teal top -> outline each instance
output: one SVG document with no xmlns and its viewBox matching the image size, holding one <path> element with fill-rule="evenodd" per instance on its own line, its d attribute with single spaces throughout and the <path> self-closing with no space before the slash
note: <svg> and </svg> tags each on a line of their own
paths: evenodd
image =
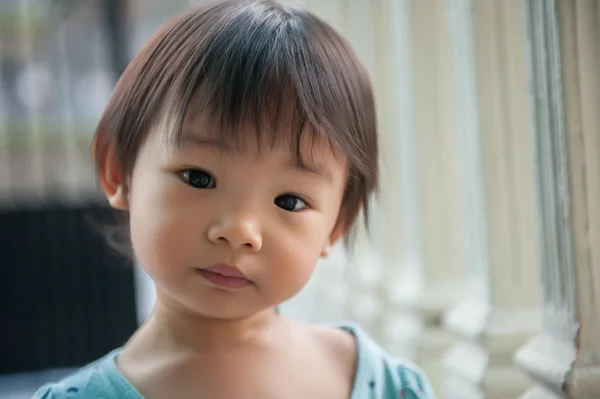
<svg viewBox="0 0 600 399">
<path fill-rule="evenodd" d="M 358 350 L 357 368 L 352 393 L 350 399 L 435 399 L 434 394 L 426 377 L 418 368 L 411 363 L 393 358 L 380 347 L 361 329 L 357 326 L 352 324 L 344 324 L 339 327 L 352 333 L 356 338 Z M 45 385 L 34 394 L 33 399 L 47 399 L 108 398 L 143 399 L 142 395 L 129 383 L 117 367 L 115 359 L 121 350 L 121 347 L 58 382 Z"/>
</svg>

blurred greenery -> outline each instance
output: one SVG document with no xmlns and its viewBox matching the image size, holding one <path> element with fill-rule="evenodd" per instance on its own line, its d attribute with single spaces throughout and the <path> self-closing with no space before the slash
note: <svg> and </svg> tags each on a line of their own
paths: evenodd
<svg viewBox="0 0 600 399">
<path fill-rule="evenodd" d="M 12 121 L 2 127 L 2 132 L 0 132 L 0 147 L 12 150 L 17 150 L 26 149 L 32 146 L 41 144 L 45 148 L 51 149 L 63 147 L 66 140 L 74 140 L 78 148 L 90 145 L 95 126 L 91 123 L 87 124 L 80 124 L 76 126 L 74 135 L 64 131 L 64 124 L 56 121 L 49 122 L 40 120 L 39 131 L 35 136 L 32 132 L 32 126 L 30 122 L 24 121 Z"/>
<path fill-rule="evenodd" d="M 44 14 L 41 10 L 32 8 L 28 10 L 29 20 L 28 26 L 25 24 L 21 15 L 21 11 L 15 5 L 7 6 L 6 5 L 2 6 L 0 1 L 0 37 L 17 37 L 26 33 L 29 32 L 33 35 L 39 35 L 48 30 L 50 19 L 48 13 Z"/>
</svg>

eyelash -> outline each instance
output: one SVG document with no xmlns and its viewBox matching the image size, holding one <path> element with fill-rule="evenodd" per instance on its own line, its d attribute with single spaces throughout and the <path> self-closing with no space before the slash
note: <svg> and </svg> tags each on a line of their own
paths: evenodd
<svg viewBox="0 0 600 399">
<path fill-rule="evenodd" d="M 207 172 L 203 170 L 199 169 L 184 169 L 179 174 L 181 178 L 185 183 L 194 188 L 201 189 L 211 189 L 216 188 L 216 183 L 214 178 Z M 303 210 L 311 208 L 309 202 L 300 196 L 293 194 L 289 193 L 285 193 L 280 195 L 275 198 L 274 202 L 277 206 L 286 211 L 291 212 L 299 212 Z M 283 197 L 290 197 L 296 200 L 301 201 L 305 206 L 301 209 L 297 210 L 289 210 L 277 205 L 277 200 Z M 203 177 L 208 177 L 208 181 L 204 187 L 195 185 L 191 182 L 192 178 L 191 174 L 195 172 L 203 173 Z"/>
</svg>

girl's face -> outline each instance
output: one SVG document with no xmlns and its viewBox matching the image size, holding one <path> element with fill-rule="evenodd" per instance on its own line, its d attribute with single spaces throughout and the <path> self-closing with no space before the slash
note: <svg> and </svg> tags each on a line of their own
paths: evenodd
<svg viewBox="0 0 600 399">
<path fill-rule="evenodd" d="M 246 150 L 240 154 L 211 140 L 211 127 L 204 118 L 200 117 L 185 123 L 183 143 L 179 146 L 169 145 L 155 133 L 141 148 L 130 180 L 129 193 L 123 200 L 124 207 L 130 211 L 131 237 L 136 256 L 156 284 L 159 300 L 184 310 L 215 318 L 235 318 L 248 316 L 281 303 L 298 293 L 307 282 L 318 260 L 343 232 L 336 224 L 347 179 L 347 161 L 341 156 L 335 157 L 326 143 L 312 142 L 307 138 L 300 146 L 310 170 L 299 167 L 287 144 L 271 149 L 266 143 L 258 153 L 253 131 L 248 133 L 249 141 Z M 245 276 L 245 280 L 225 278 L 201 270 L 219 264 L 235 266 Z"/>
</svg>

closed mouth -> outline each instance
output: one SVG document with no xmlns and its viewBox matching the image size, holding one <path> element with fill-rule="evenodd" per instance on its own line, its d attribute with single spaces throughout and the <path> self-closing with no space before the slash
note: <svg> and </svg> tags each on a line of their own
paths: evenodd
<svg viewBox="0 0 600 399">
<path fill-rule="evenodd" d="M 242 288 L 254 283 L 246 277 L 237 267 L 225 264 L 217 264 L 204 268 L 196 268 L 197 272 L 206 280 L 212 284 L 221 288 L 227 288 L 231 289 Z"/>
<path fill-rule="evenodd" d="M 219 274 L 226 277 L 235 277 L 247 279 L 247 277 L 235 266 L 227 264 L 216 264 L 200 269 L 201 270 L 205 270 L 214 273 Z"/>
</svg>

